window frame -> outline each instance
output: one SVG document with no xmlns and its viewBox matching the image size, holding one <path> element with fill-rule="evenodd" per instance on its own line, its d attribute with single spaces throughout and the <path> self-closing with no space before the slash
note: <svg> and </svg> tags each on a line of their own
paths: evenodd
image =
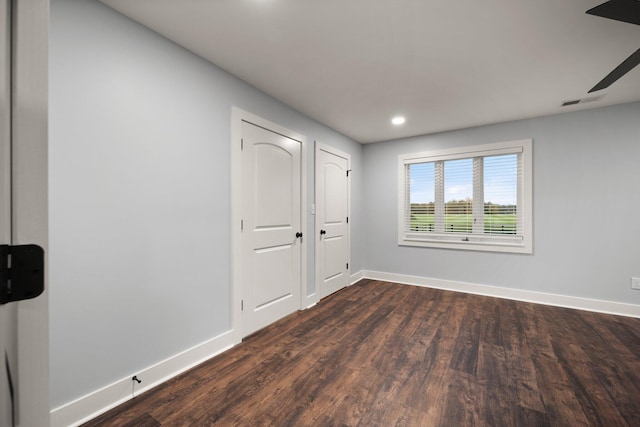
<svg viewBox="0 0 640 427">
<path fill-rule="evenodd" d="M 532 139 L 519 140 L 420 152 L 416 153 L 402 154 L 398 156 L 398 246 L 410 246 L 467 250 L 529 254 L 533 254 L 533 190 Z M 406 166 L 412 164 L 492 156 L 516 153 L 520 154 L 521 176 L 517 183 L 517 199 L 518 213 L 522 226 L 522 236 L 490 234 L 456 233 L 442 233 L 411 231 L 406 227 L 407 213 L 409 206 L 409 187 L 407 181 Z M 484 215 L 484 201 L 475 201 L 477 192 L 474 185 L 474 213 L 477 206 L 482 206 L 482 215 Z"/>
</svg>

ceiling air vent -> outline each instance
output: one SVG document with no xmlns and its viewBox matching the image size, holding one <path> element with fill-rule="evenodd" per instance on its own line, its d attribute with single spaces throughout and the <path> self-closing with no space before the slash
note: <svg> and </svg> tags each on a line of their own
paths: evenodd
<svg viewBox="0 0 640 427">
<path fill-rule="evenodd" d="M 577 104 L 581 102 L 581 99 L 579 99 L 575 100 L 567 101 L 563 102 L 562 106 L 568 106 Z"/>
</svg>

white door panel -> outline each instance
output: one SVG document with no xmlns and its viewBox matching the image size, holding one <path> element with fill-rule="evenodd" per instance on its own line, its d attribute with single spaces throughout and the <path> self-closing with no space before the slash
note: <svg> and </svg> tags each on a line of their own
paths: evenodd
<svg viewBox="0 0 640 427">
<path fill-rule="evenodd" d="M 294 192 L 292 179 L 294 172 L 293 168 L 294 164 L 292 153 L 282 147 L 268 143 L 255 143 L 253 147 L 255 177 L 254 175 L 255 189 L 254 193 L 255 229 L 263 229 L 286 228 L 291 229 L 293 220 L 293 207 Z"/>
<path fill-rule="evenodd" d="M 293 264 L 295 257 L 293 253 L 295 249 L 290 245 L 261 249 L 254 250 L 254 267 L 252 277 L 252 282 L 257 284 L 263 282 L 270 286 L 253 286 L 254 292 L 254 301 L 255 310 L 259 310 L 269 305 L 280 301 L 292 295 L 292 290 L 294 283 L 293 272 L 294 268 Z"/>
<path fill-rule="evenodd" d="M 346 192 L 346 162 L 341 158 L 333 159 L 328 153 L 324 152 L 323 157 L 325 158 L 324 169 L 324 190 L 322 208 L 326 225 L 332 224 L 339 225 L 343 224 L 347 215 L 347 207 L 345 203 L 347 195 Z"/>
<path fill-rule="evenodd" d="M 316 278 L 320 298 L 325 297 L 349 284 L 349 226 L 348 222 L 349 210 L 349 187 L 348 182 L 349 156 L 329 147 L 318 144 L 316 151 L 316 229 L 317 273 Z"/>
<path fill-rule="evenodd" d="M 325 253 L 323 266 L 324 270 L 323 276 L 324 275 L 324 281 L 336 279 L 337 277 L 346 273 L 346 262 L 347 256 L 344 236 L 334 236 L 336 237 L 323 238 L 324 254 Z"/>
<path fill-rule="evenodd" d="M 242 267 L 243 335 L 247 335 L 299 309 L 301 286 L 301 241 L 295 234 L 301 231 L 301 143 L 247 122 L 242 123 L 242 196 L 243 200 L 242 215 L 243 226 L 242 239 Z"/>
</svg>

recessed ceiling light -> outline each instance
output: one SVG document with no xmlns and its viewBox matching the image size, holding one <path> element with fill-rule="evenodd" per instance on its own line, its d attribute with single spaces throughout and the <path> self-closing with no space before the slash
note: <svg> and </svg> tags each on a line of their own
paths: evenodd
<svg viewBox="0 0 640 427">
<path fill-rule="evenodd" d="M 405 117 L 401 116 L 394 116 L 391 121 L 393 125 L 399 126 L 400 125 L 404 124 L 406 120 Z"/>
</svg>

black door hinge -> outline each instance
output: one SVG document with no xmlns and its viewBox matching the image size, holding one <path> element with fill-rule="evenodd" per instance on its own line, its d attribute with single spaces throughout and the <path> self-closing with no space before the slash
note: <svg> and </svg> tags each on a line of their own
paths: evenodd
<svg viewBox="0 0 640 427">
<path fill-rule="evenodd" d="M 5 245 L 0 245 L 0 304 L 35 298 L 41 294 L 44 290 L 44 251 L 40 246 L 34 245 L 19 245 L 15 246 Z"/>
<path fill-rule="evenodd" d="M 349 263 L 346 264 L 346 268 L 348 271 L 349 267 Z"/>
</svg>

